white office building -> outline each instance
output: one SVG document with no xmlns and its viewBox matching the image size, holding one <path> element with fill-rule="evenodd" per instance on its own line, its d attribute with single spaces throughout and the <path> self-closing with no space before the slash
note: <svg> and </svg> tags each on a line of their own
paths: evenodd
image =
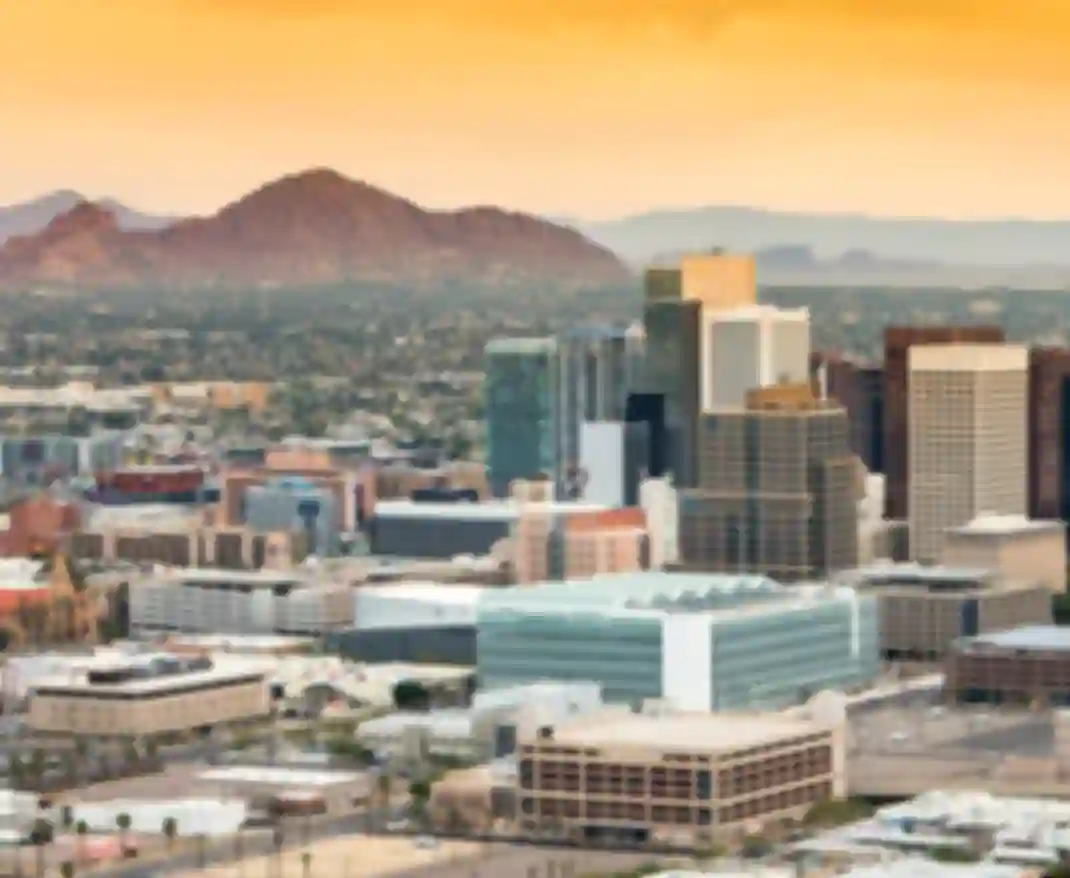
<svg viewBox="0 0 1070 878">
<path fill-rule="evenodd" d="M 744 406 L 747 392 L 755 388 L 771 386 L 779 383 L 804 384 L 809 382 L 810 318 L 808 309 L 781 309 L 764 304 L 725 311 L 704 310 L 702 318 L 700 391 L 703 411 Z"/>
<path fill-rule="evenodd" d="M 953 343 L 910 347 L 908 357 L 910 546 L 912 558 L 929 564 L 939 558 L 948 528 L 961 527 L 982 514 L 1019 515 L 1026 514 L 1028 388 L 1028 348 L 1019 345 Z"/>
<path fill-rule="evenodd" d="M 198 568 L 163 574 L 157 579 L 135 585 L 130 589 L 130 629 L 133 636 L 170 632 L 178 633 L 265 634 L 316 635 L 349 627 L 353 620 L 353 600 L 349 585 L 324 583 L 269 571 L 235 571 Z"/>
</svg>

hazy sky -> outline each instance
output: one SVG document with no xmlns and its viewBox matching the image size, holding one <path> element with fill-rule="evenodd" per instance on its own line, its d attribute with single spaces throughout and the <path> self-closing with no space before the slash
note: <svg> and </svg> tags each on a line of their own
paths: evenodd
<svg viewBox="0 0 1070 878">
<path fill-rule="evenodd" d="M 1070 216 L 1070 0 L 448 0 L 0 0 L 0 204 L 68 186 L 156 211 L 209 211 L 275 175 L 324 164 L 432 206 L 491 203 L 539 212 L 606 216 L 661 206 L 720 203 L 888 214 Z"/>
</svg>

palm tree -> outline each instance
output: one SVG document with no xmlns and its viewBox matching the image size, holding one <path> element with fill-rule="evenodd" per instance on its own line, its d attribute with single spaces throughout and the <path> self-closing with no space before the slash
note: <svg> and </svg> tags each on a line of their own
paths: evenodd
<svg viewBox="0 0 1070 878">
<path fill-rule="evenodd" d="M 43 878 L 45 871 L 45 848 L 54 841 L 54 828 L 51 822 L 43 818 L 38 818 L 34 823 L 30 835 L 30 842 L 35 846 L 37 854 L 37 872 L 38 878 Z"/>
<path fill-rule="evenodd" d="M 178 830 L 177 820 L 173 817 L 169 817 L 164 818 L 161 829 L 163 834 L 167 841 L 168 848 L 173 849 Z"/>
<path fill-rule="evenodd" d="M 116 825 L 119 831 L 120 842 L 120 846 L 124 856 L 125 856 L 127 848 L 126 840 L 128 832 L 132 824 L 132 820 L 130 814 L 126 812 L 121 812 L 116 817 Z"/>
<path fill-rule="evenodd" d="M 302 860 L 303 878 L 310 878 L 310 874 L 312 857 L 311 853 L 307 851 L 302 853 Z"/>
<path fill-rule="evenodd" d="M 62 863 L 60 869 L 62 878 L 73 878 L 75 871 L 75 864 L 71 861 L 67 860 Z"/>
<path fill-rule="evenodd" d="M 78 837 L 78 843 L 77 847 L 78 855 L 78 859 L 83 862 L 85 861 L 85 839 L 89 831 L 88 822 L 83 819 L 77 821 L 75 829 Z"/>
</svg>

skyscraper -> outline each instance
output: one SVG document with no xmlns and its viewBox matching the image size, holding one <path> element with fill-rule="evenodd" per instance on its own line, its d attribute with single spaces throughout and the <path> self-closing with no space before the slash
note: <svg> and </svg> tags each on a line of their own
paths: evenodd
<svg viewBox="0 0 1070 878">
<path fill-rule="evenodd" d="M 1029 476 L 1028 509 L 1031 518 L 1070 521 L 1070 348 L 1033 348 L 1030 352 L 1029 379 Z"/>
<path fill-rule="evenodd" d="M 623 423 L 626 418 L 627 396 L 639 380 L 644 360 L 645 336 L 641 326 L 623 327 L 590 326 L 574 328 L 558 338 L 561 361 L 560 401 L 562 440 L 561 478 L 568 483 L 571 472 L 579 463 L 582 426 L 585 422 L 602 422 Z"/>
<path fill-rule="evenodd" d="M 909 419 L 909 516 L 911 557 L 928 564 L 937 561 L 948 529 L 966 524 L 983 513 L 1025 515 L 1028 465 L 1027 421 L 1028 351 L 1024 346 L 993 344 L 944 344 L 913 346 L 908 353 Z"/>
<path fill-rule="evenodd" d="M 547 477 L 555 480 L 561 470 L 562 452 L 561 408 L 561 365 L 558 343 L 553 338 L 494 339 L 485 347 L 485 380 L 486 465 L 491 493 L 498 497 L 507 497 L 512 480 Z"/>
<path fill-rule="evenodd" d="M 808 383 L 762 388 L 749 392 L 745 407 L 702 414 L 699 444 L 699 487 L 680 492 L 680 553 L 687 569 L 763 573 L 783 581 L 817 578 L 858 564 L 856 505 L 858 468 L 849 446 L 847 412 L 837 403 L 816 399 Z"/>
<path fill-rule="evenodd" d="M 782 384 L 803 384 L 809 380 L 810 334 L 810 316 L 807 309 L 782 309 L 766 305 L 755 305 L 727 310 L 704 310 L 702 317 L 701 356 L 701 383 L 702 409 L 707 410 L 744 405 L 748 392 L 756 388 Z"/>
<path fill-rule="evenodd" d="M 682 487 L 694 484 L 697 477 L 695 451 L 701 396 L 702 315 L 756 304 L 755 264 L 752 257 L 719 252 L 682 258 L 678 267 L 649 269 L 645 276 L 644 303 L 644 324 L 646 331 L 647 366 L 641 390 L 647 393 L 663 395 L 669 461 L 667 466 L 674 474 L 676 484 Z"/>
<path fill-rule="evenodd" d="M 909 499 L 908 476 L 910 469 L 908 450 L 909 437 L 907 356 L 910 348 L 917 345 L 958 343 L 998 343 L 1004 341 L 1004 331 L 998 326 L 902 326 L 886 328 L 884 338 L 884 432 L 885 518 L 893 520 L 906 520 L 909 515 Z"/>
</svg>

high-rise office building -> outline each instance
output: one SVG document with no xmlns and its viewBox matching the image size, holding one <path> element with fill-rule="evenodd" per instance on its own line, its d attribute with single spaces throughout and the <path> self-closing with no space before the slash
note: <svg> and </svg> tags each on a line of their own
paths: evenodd
<svg viewBox="0 0 1070 878">
<path fill-rule="evenodd" d="M 810 359 L 811 378 L 816 395 L 835 400 L 846 408 L 851 426 L 851 447 L 870 473 L 884 473 L 884 368 L 878 365 L 861 365 L 833 354 L 813 352 Z"/>
<path fill-rule="evenodd" d="M 625 419 L 628 393 L 636 387 L 641 375 L 645 351 L 645 334 L 641 325 L 626 328 L 594 326 L 573 328 L 558 339 L 561 361 L 560 403 L 561 421 L 561 474 L 555 473 L 555 481 L 562 481 L 567 493 L 580 466 L 582 425 L 591 422 L 622 423 Z"/>
<path fill-rule="evenodd" d="M 494 339 L 485 348 L 485 386 L 486 462 L 490 491 L 496 497 L 506 497 L 512 480 L 546 477 L 556 480 L 562 469 L 561 386 L 561 362 L 559 346 L 554 338 Z"/>
<path fill-rule="evenodd" d="M 644 303 L 644 324 L 646 331 L 646 368 L 641 390 L 646 393 L 663 395 L 665 433 L 669 469 L 680 486 L 692 486 L 697 478 L 695 448 L 698 419 L 701 406 L 702 315 L 754 305 L 756 301 L 755 263 L 753 257 L 715 252 L 683 258 L 677 267 L 649 269 L 645 276 Z"/>
<path fill-rule="evenodd" d="M 808 382 L 758 389 L 749 394 L 745 407 L 703 414 L 700 428 L 698 488 L 680 491 L 680 549 L 683 566 L 693 570 L 759 572 L 788 582 L 816 578 L 858 565 L 858 542 L 856 512 L 858 461 L 850 452 L 848 419 L 845 410 L 836 403 L 815 398 Z"/>
<path fill-rule="evenodd" d="M 701 402 L 703 410 L 743 406 L 748 392 L 752 389 L 780 384 L 800 384 L 808 382 L 810 347 L 810 315 L 807 309 L 782 309 L 766 305 L 754 305 L 730 310 L 704 310 L 702 316 L 701 359 Z"/>
<path fill-rule="evenodd" d="M 1036 519 L 1070 521 L 1070 348 L 1033 348 L 1030 352 L 1029 377 L 1029 475 L 1028 508 L 1030 517 Z"/>
<path fill-rule="evenodd" d="M 994 344 L 944 344 L 913 346 L 908 353 L 909 481 L 909 517 L 911 558 L 928 564 L 938 559 L 948 528 L 963 526 L 983 513 L 1022 515 L 1026 512 L 1028 457 L 1027 428 L 1028 349 L 1023 346 Z"/>
<path fill-rule="evenodd" d="M 886 328 L 884 338 L 884 436 L 885 518 L 893 520 L 906 520 L 909 515 L 909 498 L 908 475 L 910 471 L 908 452 L 909 423 L 908 410 L 908 378 L 907 359 L 910 348 L 918 345 L 960 343 L 999 343 L 1004 341 L 1004 332 L 999 326 L 901 326 Z"/>
</svg>

